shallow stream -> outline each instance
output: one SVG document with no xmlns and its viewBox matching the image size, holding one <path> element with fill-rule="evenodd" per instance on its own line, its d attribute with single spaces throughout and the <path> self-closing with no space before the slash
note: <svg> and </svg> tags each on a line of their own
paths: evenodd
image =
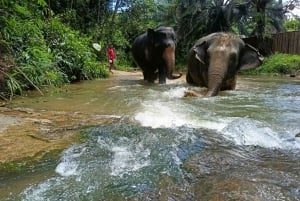
<svg viewBox="0 0 300 201">
<path fill-rule="evenodd" d="M 188 86 L 184 80 L 168 81 L 166 85 L 146 85 L 138 74 L 119 78 L 114 77 L 106 80 L 88 81 L 70 86 L 66 89 L 43 97 L 31 96 L 15 101 L 15 106 L 57 111 L 75 111 L 98 115 L 114 119 L 113 123 L 101 124 L 84 130 L 86 140 L 80 144 L 75 144 L 64 151 L 59 161 L 54 161 L 51 165 L 47 164 L 38 171 L 4 180 L 7 191 L 6 196 L 0 196 L 0 200 L 48 201 L 85 201 L 153 200 L 166 201 L 211 201 L 223 200 L 287 201 L 300 200 L 300 137 L 295 137 L 300 131 L 300 80 L 289 78 L 239 77 L 236 91 L 223 91 L 218 97 L 207 98 L 183 97 L 184 91 L 190 88 L 202 93 L 204 89 Z"/>
</svg>

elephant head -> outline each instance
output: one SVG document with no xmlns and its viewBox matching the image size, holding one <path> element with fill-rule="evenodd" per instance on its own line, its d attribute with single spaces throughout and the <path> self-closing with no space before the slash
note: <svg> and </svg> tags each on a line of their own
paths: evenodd
<svg viewBox="0 0 300 201">
<path fill-rule="evenodd" d="M 214 33 L 199 39 L 191 49 L 190 49 L 188 57 L 188 71 L 186 77 L 187 83 L 207 87 L 208 90 L 205 96 L 216 96 L 220 90 L 231 90 L 235 89 L 237 72 L 240 70 L 252 69 L 258 67 L 262 62 L 263 58 L 255 48 L 243 42 L 238 36 L 231 33 L 226 33 L 220 32 L 218 33 Z"/>
<path fill-rule="evenodd" d="M 175 34 L 174 30 L 170 27 L 162 27 L 164 26 L 153 29 L 148 29 L 147 32 L 141 35 L 136 38 L 133 44 L 132 50 L 133 56 L 135 60 L 138 65 L 143 71 L 144 79 L 150 82 L 154 82 L 155 79 L 159 78 L 159 83 L 166 83 L 166 78 L 171 79 L 175 79 L 180 78 L 182 74 L 178 75 L 174 75 L 173 73 L 175 66 L 175 46 L 176 48 L 175 39 Z"/>
</svg>

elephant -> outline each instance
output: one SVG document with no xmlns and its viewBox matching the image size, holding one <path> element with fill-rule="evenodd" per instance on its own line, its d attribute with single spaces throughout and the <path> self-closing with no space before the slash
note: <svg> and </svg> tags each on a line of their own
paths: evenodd
<svg viewBox="0 0 300 201">
<path fill-rule="evenodd" d="M 155 29 L 149 29 L 144 33 L 138 36 L 134 41 L 132 47 L 132 54 L 135 61 L 138 66 L 142 69 L 144 80 L 152 84 L 158 78 L 160 84 L 166 84 L 166 78 L 171 79 L 176 79 L 181 78 L 182 74 L 177 75 L 173 75 L 173 71 L 175 67 L 175 34 L 174 29 L 170 27 L 161 26 Z"/>
<path fill-rule="evenodd" d="M 263 57 L 258 50 L 246 43 L 237 35 L 227 32 L 216 32 L 203 37 L 196 41 L 193 47 L 189 50 L 188 57 L 188 64 L 186 78 L 187 83 L 193 85 L 203 87 L 207 87 L 207 91 L 204 97 L 209 97 L 218 95 L 219 91 L 226 90 L 235 90 L 236 84 L 237 74 L 239 70 L 245 70 L 255 68 L 262 64 Z M 186 96 L 195 96 L 195 93 L 187 91 Z"/>
</svg>

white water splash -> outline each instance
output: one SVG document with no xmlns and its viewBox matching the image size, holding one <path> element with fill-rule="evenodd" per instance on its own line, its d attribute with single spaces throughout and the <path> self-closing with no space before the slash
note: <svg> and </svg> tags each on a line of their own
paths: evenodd
<svg viewBox="0 0 300 201">
<path fill-rule="evenodd" d="M 80 147 L 73 146 L 72 147 L 66 150 L 63 154 L 63 156 L 60 163 L 57 166 L 55 170 L 56 172 L 62 176 L 65 176 L 78 175 L 77 169 L 79 164 L 78 163 L 77 159 L 81 156 L 86 149 L 87 148 L 77 149 Z M 77 153 L 78 150 L 80 150 L 81 151 Z"/>
<path fill-rule="evenodd" d="M 141 141 L 137 143 L 126 137 L 121 137 L 115 142 L 111 139 L 103 137 L 104 136 L 99 136 L 97 140 L 97 144 L 103 149 L 107 150 L 113 153 L 112 159 L 110 163 L 108 164 L 111 171 L 110 175 L 114 176 L 118 176 L 122 177 L 125 174 L 129 174 L 132 172 L 137 171 L 142 168 L 148 166 L 150 163 L 150 151 L 147 147 L 146 149 Z"/>
<path fill-rule="evenodd" d="M 58 165 L 55 170 L 56 172 L 62 176 L 66 176 L 77 175 L 76 171 L 78 166 L 77 162 L 71 161 L 67 159 L 68 160 L 65 160 L 59 164 Z"/>
<path fill-rule="evenodd" d="M 25 192 L 21 193 L 24 195 L 23 201 L 38 201 L 47 200 L 44 196 L 50 188 L 51 188 L 53 179 L 50 179 L 36 186 L 30 186 L 23 191 Z"/>
<path fill-rule="evenodd" d="M 265 125 L 264 123 L 257 120 L 253 120 L 246 118 L 217 116 L 214 114 L 210 115 L 204 108 L 203 112 L 197 110 L 197 108 L 191 108 L 190 112 L 184 107 L 173 107 L 176 103 L 170 104 L 170 102 L 163 99 L 166 98 L 171 98 L 171 100 L 183 97 L 184 91 L 188 88 L 182 87 L 177 87 L 162 93 L 163 98 L 151 101 L 147 101 L 142 104 L 142 110 L 135 115 L 134 119 L 140 123 L 143 127 L 162 128 L 171 128 L 183 126 L 186 126 L 194 128 L 203 128 L 215 130 L 228 139 L 239 145 L 254 145 L 268 148 L 291 149 L 300 149 L 300 139 L 295 137 L 295 132 L 289 132 L 279 129 L 279 131 L 272 129 L 272 125 Z M 253 105 L 245 105 L 246 108 L 256 108 L 259 106 Z M 178 104 L 185 104 L 184 100 Z M 199 105 L 202 104 L 203 100 L 199 101 Z M 187 106 L 196 107 L 193 105 L 189 105 Z M 204 106 L 205 104 L 207 100 L 204 100 Z"/>
<path fill-rule="evenodd" d="M 134 117 L 136 121 L 140 122 L 141 125 L 145 127 L 160 128 L 166 128 L 187 125 L 185 124 L 189 124 L 189 121 L 185 115 L 181 113 L 174 111 L 174 106 L 172 109 L 170 105 L 171 104 L 164 104 L 163 100 L 155 100 L 153 101 L 145 101 L 142 105 L 142 111 L 137 113 Z M 178 87 L 174 88 L 159 94 L 151 89 L 149 90 L 149 94 L 155 94 L 155 99 L 158 97 L 173 98 L 171 99 L 176 98 L 183 97 L 184 93 L 186 89 L 185 87 Z"/>
<path fill-rule="evenodd" d="M 176 110 L 176 108 L 167 104 L 163 102 L 156 101 L 150 102 L 152 101 L 143 103 L 143 111 L 136 114 L 134 118 L 137 121 L 144 127 L 161 128 L 171 128 L 175 127 L 186 126 L 196 128 L 205 128 L 220 131 L 228 125 L 232 120 L 232 118 L 220 119 L 198 119 L 200 118 L 191 114 L 186 114 L 180 111 Z"/>
<path fill-rule="evenodd" d="M 144 160 L 150 155 L 150 151 L 146 149 L 147 150 L 140 150 L 137 152 L 132 151 L 131 152 L 130 147 L 120 146 L 115 146 L 111 149 L 114 153 L 114 155 L 111 164 L 111 175 L 114 176 L 122 176 L 127 173 L 136 171 L 140 169 L 149 165 L 150 163 L 149 159 Z"/>
<path fill-rule="evenodd" d="M 173 88 L 169 90 L 162 93 L 164 97 L 165 96 L 171 98 L 180 98 L 184 97 L 184 92 L 189 89 L 185 87 L 176 87 L 174 88 Z"/>
<path fill-rule="evenodd" d="M 239 118 L 226 127 L 221 132 L 226 138 L 234 142 L 238 145 L 252 145 L 259 146 L 267 148 L 292 149 L 300 149 L 300 141 L 296 138 L 292 136 L 287 133 L 281 134 L 273 130 L 267 125 L 265 125 L 261 122 L 255 120 L 244 118 Z"/>
<path fill-rule="evenodd" d="M 144 112 L 140 112 L 135 115 L 135 120 L 139 121 L 142 126 L 147 127 L 157 128 L 161 127 L 165 128 L 172 127 L 181 126 L 185 125 L 189 123 L 188 121 L 183 115 L 174 113 L 170 108 L 163 106 L 158 103 L 153 103 L 153 107 L 156 109 L 151 110 L 147 110 L 147 108 Z M 150 106 L 144 105 L 146 106 L 144 107 L 152 107 Z"/>
</svg>

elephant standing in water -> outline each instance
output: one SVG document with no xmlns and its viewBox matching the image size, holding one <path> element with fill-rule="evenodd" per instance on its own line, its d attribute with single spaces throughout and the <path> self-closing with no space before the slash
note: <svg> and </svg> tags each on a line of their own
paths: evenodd
<svg viewBox="0 0 300 201">
<path fill-rule="evenodd" d="M 187 83 L 194 85 L 209 88 L 205 96 L 216 96 L 220 90 L 234 90 L 236 86 L 236 82 L 237 72 L 240 70 L 252 69 L 258 67 L 262 62 L 263 58 L 255 48 L 243 42 L 238 36 L 231 33 L 217 32 L 204 37 L 200 38 L 190 50 L 188 56 L 188 69 L 186 77 Z M 186 96 L 195 95 L 195 93 L 186 92 Z"/>
<path fill-rule="evenodd" d="M 144 80 L 152 83 L 156 80 L 158 74 L 159 83 L 162 84 L 166 83 L 166 78 L 171 79 L 175 79 L 180 78 L 182 74 L 177 75 L 173 75 L 173 71 L 175 67 L 175 34 L 174 30 L 170 27 L 162 27 L 164 26 L 154 29 L 150 29 L 146 32 L 137 37 L 133 43 L 132 48 L 132 52 L 134 59 L 143 72 Z"/>
</svg>

